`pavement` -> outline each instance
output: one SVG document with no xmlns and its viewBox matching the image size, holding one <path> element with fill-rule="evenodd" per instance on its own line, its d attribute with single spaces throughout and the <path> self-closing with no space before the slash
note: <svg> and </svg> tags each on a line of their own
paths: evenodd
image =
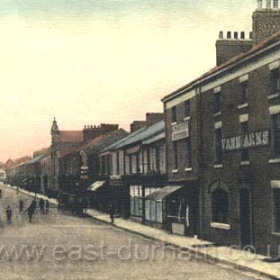
<svg viewBox="0 0 280 280">
<path fill-rule="evenodd" d="M 117 228 L 155 240 L 182 251 L 189 252 L 206 261 L 215 262 L 229 266 L 233 268 L 252 273 L 272 279 L 280 279 L 280 262 L 269 263 L 264 261 L 268 257 L 266 256 L 257 254 L 252 252 L 241 250 L 236 247 L 216 246 L 211 242 L 195 238 L 184 236 L 180 236 L 168 233 L 162 230 L 154 228 L 129 220 L 117 217 L 112 225 Z M 97 211 L 93 209 L 87 209 L 87 215 L 103 223 L 110 224 L 111 220 L 108 214 Z M 38 198 L 48 199 L 52 203 L 56 205 L 58 204 L 57 199 L 50 199 L 42 194 L 37 194 Z M 19 192 L 32 196 L 35 196 L 35 194 L 19 188 Z M 8 185 L 8 187 L 13 188 L 17 191 L 17 187 L 13 187 Z"/>
</svg>

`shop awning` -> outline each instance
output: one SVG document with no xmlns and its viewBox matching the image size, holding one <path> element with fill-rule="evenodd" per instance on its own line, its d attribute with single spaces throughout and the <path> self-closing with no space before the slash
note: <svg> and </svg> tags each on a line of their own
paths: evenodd
<svg viewBox="0 0 280 280">
<path fill-rule="evenodd" d="M 146 199 L 154 200 L 159 201 L 163 200 L 165 197 L 169 195 L 182 188 L 182 186 L 165 186 L 165 187 L 158 191 L 156 191 L 147 196 L 146 195 Z"/>
<path fill-rule="evenodd" d="M 95 182 L 86 189 L 89 191 L 95 191 L 101 187 L 107 182 L 105 181 L 97 181 Z"/>
</svg>

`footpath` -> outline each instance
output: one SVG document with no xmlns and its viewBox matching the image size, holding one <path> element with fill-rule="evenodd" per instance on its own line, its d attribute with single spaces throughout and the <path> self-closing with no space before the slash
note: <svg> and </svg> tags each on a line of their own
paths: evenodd
<svg viewBox="0 0 280 280">
<path fill-rule="evenodd" d="M 171 246 L 180 252 L 184 253 L 189 252 L 200 259 L 213 262 L 221 263 L 240 270 L 251 272 L 258 275 L 267 277 L 271 279 L 280 279 L 280 262 L 266 262 L 267 256 L 260 255 L 253 252 L 246 251 L 239 249 L 235 246 L 231 247 L 223 246 L 216 246 L 212 243 L 204 240 L 185 236 L 180 236 L 168 233 L 162 230 L 154 228 L 125 219 L 117 217 L 112 225 L 117 228 L 160 242 L 165 246 Z M 93 209 L 87 209 L 87 215 L 101 222 L 110 224 L 111 220 L 108 214 L 97 211 Z M 26 191 L 26 190 L 8 185 L 5 187 L 9 187 L 24 194 L 34 197 L 35 193 Z M 58 204 L 57 200 L 40 194 L 36 194 L 37 199 L 38 198 L 48 199 L 50 203 L 56 205 Z"/>
</svg>

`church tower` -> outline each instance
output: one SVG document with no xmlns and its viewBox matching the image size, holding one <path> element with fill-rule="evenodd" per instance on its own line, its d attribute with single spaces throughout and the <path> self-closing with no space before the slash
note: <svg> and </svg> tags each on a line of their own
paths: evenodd
<svg viewBox="0 0 280 280">
<path fill-rule="evenodd" d="M 52 124 L 51 130 L 52 144 L 58 143 L 57 142 L 59 135 L 59 131 L 57 123 L 55 117 Z"/>
</svg>

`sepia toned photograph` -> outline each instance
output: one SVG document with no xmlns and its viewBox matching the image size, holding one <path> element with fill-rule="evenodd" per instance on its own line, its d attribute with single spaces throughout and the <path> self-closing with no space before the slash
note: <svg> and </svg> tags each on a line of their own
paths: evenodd
<svg viewBox="0 0 280 280">
<path fill-rule="evenodd" d="M 1 94 L 0 181 L 0 280 L 269 280 L 280 279 L 280 0 L 41 0 L 0 0 L 0 90 Z"/>
</svg>

